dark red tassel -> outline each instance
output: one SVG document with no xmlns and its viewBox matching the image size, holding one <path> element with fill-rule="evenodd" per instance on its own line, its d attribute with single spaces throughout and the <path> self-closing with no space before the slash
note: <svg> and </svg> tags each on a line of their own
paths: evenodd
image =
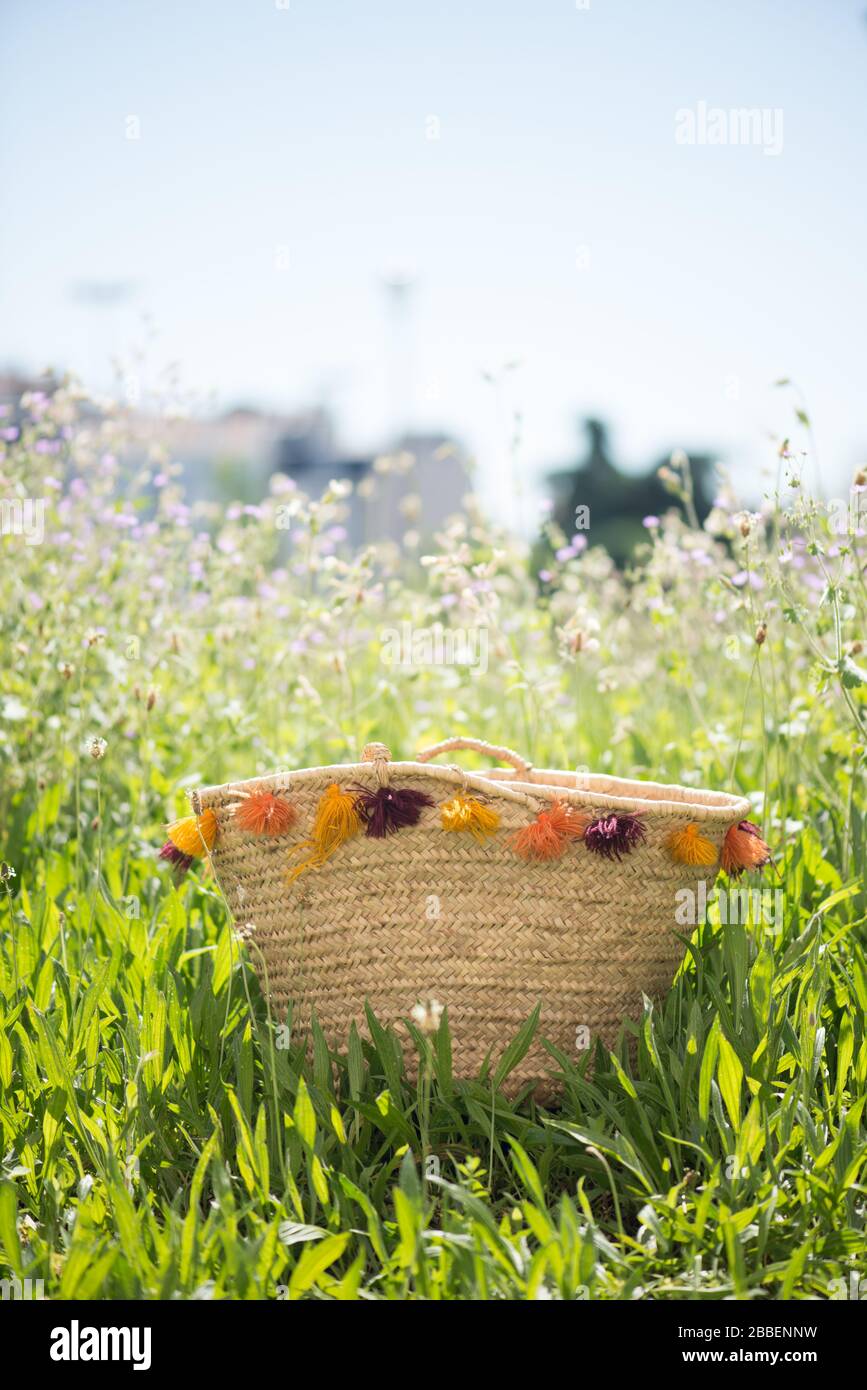
<svg viewBox="0 0 867 1390">
<path fill-rule="evenodd" d="M 611 813 L 597 819 L 588 826 L 584 833 L 584 842 L 588 849 L 610 860 L 620 860 L 646 838 L 646 829 L 640 817 L 630 814 Z"/>
<path fill-rule="evenodd" d="M 172 867 L 172 875 L 176 886 L 182 882 L 193 861 L 193 857 L 185 854 L 174 845 L 171 840 L 167 840 L 159 853 L 159 857 L 169 862 Z"/>
<path fill-rule="evenodd" d="M 386 786 L 373 790 L 354 785 L 351 789 L 356 795 L 356 809 L 366 827 L 365 835 L 374 838 L 382 838 L 403 828 L 417 824 L 423 808 L 435 806 L 434 800 L 425 793 L 411 789 L 396 789 Z"/>
</svg>

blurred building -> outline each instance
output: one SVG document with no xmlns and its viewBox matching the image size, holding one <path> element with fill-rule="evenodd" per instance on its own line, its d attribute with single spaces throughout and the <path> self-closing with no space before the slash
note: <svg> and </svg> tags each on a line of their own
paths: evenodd
<svg viewBox="0 0 867 1390">
<path fill-rule="evenodd" d="M 159 424 L 172 455 L 183 466 L 185 486 L 189 497 L 250 502 L 259 500 L 270 474 L 284 467 L 284 456 L 300 468 L 308 461 L 330 456 L 333 450 L 330 420 L 325 412 L 316 410 L 295 415 L 267 412 L 251 407 L 239 406 L 214 416 L 191 416 Z"/>
<path fill-rule="evenodd" d="M 25 375 L 12 370 L 0 371 L 0 404 L 4 409 L 4 417 L 7 422 L 20 421 L 21 413 L 19 404 L 21 396 L 28 392 L 40 390 L 49 394 L 56 389 L 57 381 L 49 372 L 38 378 Z"/>
<path fill-rule="evenodd" d="M 348 541 L 353 545 L 401 537 L 410 527 L 426 538 L 457 510 L 471 487 L 465 451 L 444 433 L 407 433 L 379 455 L 346 453 L 338 444 L 332 414 L 322 407 L 292 414 L 265 411 L 243 405 L 219 414 L 164 418 L 143 412 L 137 417 L 147 425 L 146 436 L 165 445 L 174 460 L 182 465 L 185 491 L 189 500 L 259 502 L 273 472 L 283 472 L 313 499 L 322 495 L 332 480 L 347 480 L 354 486 L 346 504 Z M 19 421 L 19 398 L 29 390 L 53 391 L 59 383 L 52 377 L 32 378 L 9 371 L 0 373 L 0 406 L 4 406 L 7 425 Z M 146 448 L 140 439 L 129 451 L 130 463 L 142 464 Z M 97 415 L 99 407 L 84 406 Z"/>
<path fill-rule="evenodd" d="M 174 457 L 183 464 L 188 494 L 193 498 L 229 498 L 247 502 L 258 500 L 270 474 L 281 471 L 293 479 L 301 490 L 313 498 L 323 495 L 332 479 L 350 481 L 353 490 L 346 504 L 348 541 L 353 545 L 388 539 L 399 539 L 409 527 L 427 537 L 458 509 L 470 486 L 466 456 L 462 448 L 443 433 L 407 434 L 381 455 L 348 453 L 337 445 L 333 420 L 327 411 L 320 408 L 290 416 L 267 413 L 248 408 L 238 408 L 209 419 L 189 419 L 172 424 L 168 440 Z"/>
</svg>

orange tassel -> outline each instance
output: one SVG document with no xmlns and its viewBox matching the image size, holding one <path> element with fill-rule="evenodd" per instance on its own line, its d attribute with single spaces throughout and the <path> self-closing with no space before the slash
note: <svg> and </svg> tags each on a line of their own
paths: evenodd
<svg viewBox="0 0 867 1390">
<path fill-rule="evenodd" d="M 672 833 L 666 842 L 674 860 L 693 866 L 711 866 L 717 861 L 717 850 L 713 843 L 699 833 L 699 826 L 693 822 Z"/>
<path fill-rule="evenodd" d="M 757 826 L 748 821 L 741 821 L 727 831 L 723 845 L 721 856 L 722 867 L 729 876 L 738 877 L 746 870 L 756 870 L 765 867 L 771 860 L 770 848 L 763 839 Z"/>
<path fill-rule="evenodd" d="M 212 849 L 217 835 L 217 820 L 215 812 L 209 808 L 199 816 L 189 816 L 174 822 L 167 827 L 167 833 L 169 840 L 181 854 L 190 857 L 197 857 Z"/>
<path fill-rule="evenodd" d="M 555 832 L 567 841 L 582 838 L 591 818 L 572 807 L 555 800 L 551 804 L 549 813 L 550 823 Z"/>
<path fill-rule="evenodd" d="M 519 856 L 525 860 L 548 861 L 561 857 L 569 841 L 582 838 L 590 818 L 558 801 L 553 801 L 549 810 L 539 812 L 534 822 L 515 833 L 511 840 L 512 847 Z"/>
<path fill-rule="evenodd" d="M 237 825 L 243 830 L 255 835 L 279 836 L 285 833 L 297 819 L 298 813 L 295 807 L 283 798 L 268 791 L 252 792 L 234 808 L 234 817 Z"/>
<path fill-rule="evenodd" d="M 336 783 L 330 785 L 319 801 L 310 837 L 293 848 L 293 852 L 299 849 L 307 849 L 311 851 L 307 858 L 289 871 L 288 879 L 290 883 L 308 869 L 321 867 L 326 861 L 345 841 L 359 832 L 362 827 L 362 821 L 356 804 L 356 797 L 351 793 L 342 791 Z"/>
</svg>

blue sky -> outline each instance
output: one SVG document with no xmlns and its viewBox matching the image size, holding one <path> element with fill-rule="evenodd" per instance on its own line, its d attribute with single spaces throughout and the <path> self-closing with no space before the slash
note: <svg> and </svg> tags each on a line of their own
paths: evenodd
<svg viewBox="0 0 867 1390">
<path fill-rule="evenodd" d="M 347 447 L 381 447 L 394 418 L 394 384 L 404 385 L 413 424 L 456 430 L 477 452 L 487 494 L 504 490 L 513 411 L 523 415 L 519 469 L 526 475 L 575 456 L 577 417 L 593 413 L 610 421 L 618 456 L 635 468 L 671 447 L 717 447 L 753 489 L 772 458 L 771 435 L 791 432 L 791 400 L 770 384 L 785 375 L 801 385 L 814 418 L 825 485 L 833 491 L 867 455 L 864 384 L 867 31 L 862 0 L 656 0 L 591 0 L 586 10 L 572 0 L 370 0 L 179 0 L 6 0 L 0 14 L 3 217 L 0 221 L 0 366 L 70 365 L 101 386 L 108 380 L 108 358 L 143 341 L 145 318 L 154 324 L 148 370 L 178 362 L 184 383 L 226 405 L 242 400 L 290 410 L 324 398 L 334 406 Z M 776 156 L 757 145 L 678 145 L 677 111 L 706 106 L 782 111 L 783 144 Z M 394 371 L 381 277 L 401 268 L 416 274 L 412 318 Z M 129 284 L 125 300 L 96 308 L 75 292 L 90 282 Z M 517 361 L 497 389 L 483 378 Z M 127 139 L 130 116 L 140 122 L 140 139 Z"/>
</svg>

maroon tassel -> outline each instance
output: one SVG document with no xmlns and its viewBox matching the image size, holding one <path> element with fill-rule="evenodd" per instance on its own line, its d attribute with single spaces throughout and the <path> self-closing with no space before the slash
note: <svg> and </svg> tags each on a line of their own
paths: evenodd
<svg viewBox="0 0 867 1390">
<path fill-rule="evenodd" d="M 619 860 L 644 840 L 646 836 L 646 829 L 639 816 L 631 814 L 610 813 L 597 819 L 588 826 L 584 833 L 584 842 L 588 849 L 610 860 L 614 859 Z"/>
<path fill-rule="evenodd" d="M 171 840 L 167 840 L 159 853 L 159 858 L 166 860 L 172 865 L 172 875 L 176 886 L 182 882 L 193 861 L 192 856 L 186 855 L 175 846 Z"/>
<path fill-rule="evenodd" d="M 374 838 L 382 838 L 407 826 L 415 825 L 419 819 L 423 808 L 435 806 L 433 799 L 423 792 L 410 789 L 394 789 L 387 785 L 374 790 L 354 785 L 351 789 L 356 795 L 356 809 L 366 827 L 365 835 Z"/>
</svg>

